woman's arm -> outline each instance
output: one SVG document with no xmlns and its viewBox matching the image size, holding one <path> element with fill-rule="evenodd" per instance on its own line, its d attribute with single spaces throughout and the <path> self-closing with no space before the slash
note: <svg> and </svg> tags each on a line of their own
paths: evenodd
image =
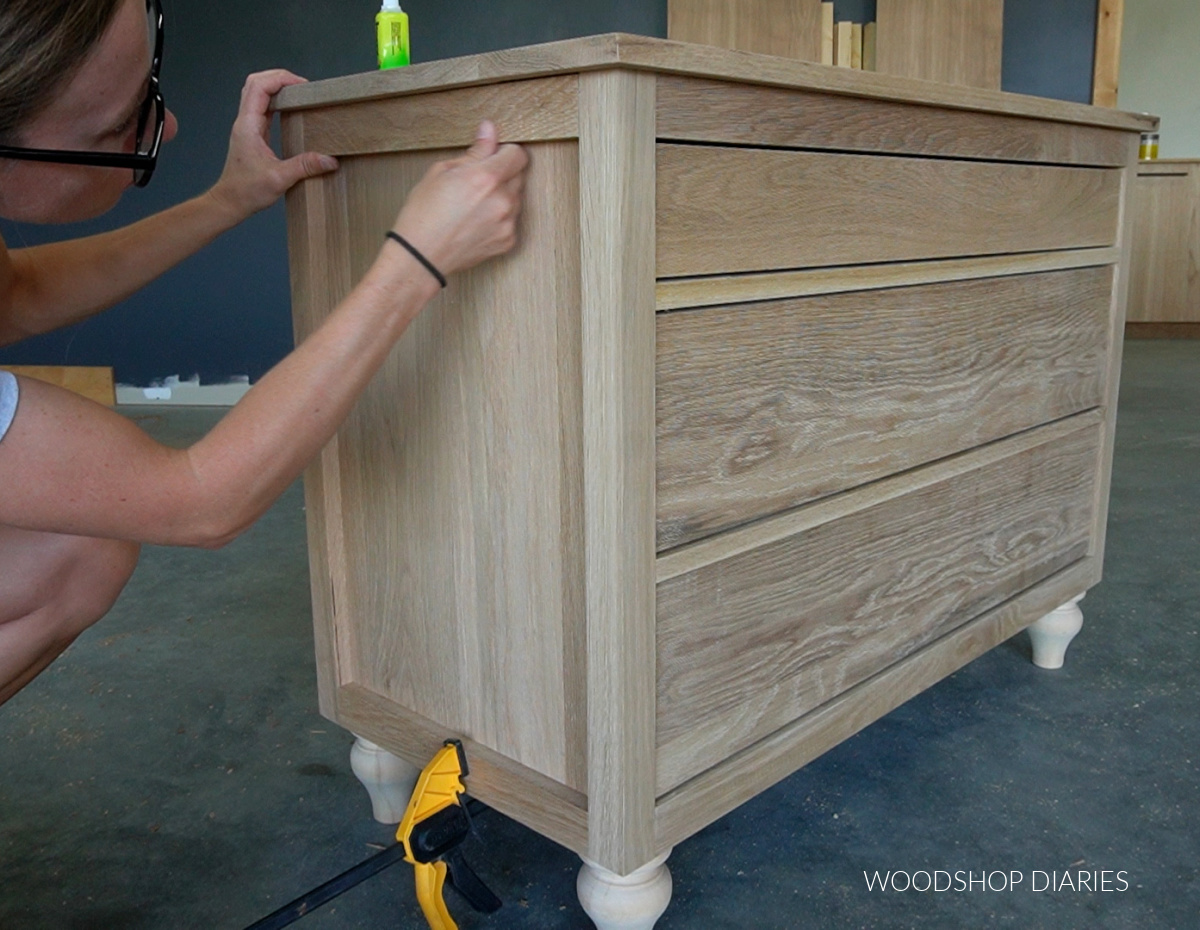
<svg viewBox="0 0 1200 930">
<path fill-rule="evenodd" d="M 281 88 L 304 80 L 278 69 L 249 76 L 244 87 L 239 112 L 232 131 L 226 165 L 216 185 L 205 194 L 125 228 L 94 236 L 11 251 L 8 255 L 9 267 L 0 274 L 0 346 L 79 322 L 123 300 L 255 212 L 271 205 L 297 181 L 336 169 L 336 159 L 309 152 L 282 162 L 269 147 L 269 101 Z"/>
<path fill-rule="evenodd" d="M 124 417 L 51 386 L 23 379 L 17 416 L 0 446 L 0 523 L 29 529 L 170 544 L 209 546 L 223 545 L 255 521 L 329 440 L 401 334 L 439 288 L 430 273 L 398 245 L 388 241 L 368 274 L 312 335 L 250 390 L 210 434 L 186 451 L 160 447 Z M 527 156 L 517 146 L 497 146 L 494 129 L 485 125 L 476 144 L 465 157 L 434 166 L 410 195 L 394 227 L 446 273 L 454 273 L 512 248 Z"/>
</svg>

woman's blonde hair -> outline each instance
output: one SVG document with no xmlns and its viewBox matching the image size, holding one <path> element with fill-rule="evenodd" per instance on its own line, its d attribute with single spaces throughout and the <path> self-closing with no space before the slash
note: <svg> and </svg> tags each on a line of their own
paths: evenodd
<svg viewBox="0 0 1200 930">
<path fill-rule="evenodd" d="M 20 129 L 50 103 L 57 91 L 68 82 L 110 24 L 122 0 L 0 0 L 0 143 L 16 144 Z"/>
</svg>

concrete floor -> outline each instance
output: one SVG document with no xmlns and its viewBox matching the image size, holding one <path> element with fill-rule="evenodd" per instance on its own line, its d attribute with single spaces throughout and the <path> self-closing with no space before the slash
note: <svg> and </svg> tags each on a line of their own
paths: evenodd
<svg viewBox="0 0 1200 930">
<path fill-rule="evenodd" d="M 1192 928 L 1200 926 L 1200 729 L 1196 716 L 1200 648 L 1200 342 L 1134 342 L 1126 347 L 1105 581 L 1084 600 L 1085 626 L 1060 672 L 1035 669 L 1022 633 L 677 848 L 671 860 L 676 898 L 658 928 L 955 928 L 987 926 L 1077 928 Z M 297 486 L 247 535 L 219 553 L 150 549 L 117 607 L 35 683 L 0 709 L 0 928 L 7 930 L 239 929 L 390 843 L 392 830 L 371 821 L 367 799 L 348 768 L 349 736 L 317 715 L 301 494 Z M 467 856 L 506 904 L 495 916 L 480 917 L 447 895 L 461 928 L 587 928 L 574 894 L 575 856 L 492 811 L 481 817 Z M 399 864 L 294 925 L 307 930 L 423 928 L 408 867 Z M 864 873 L 878 870 L 1021 871 L 1026 880 L 1013 891 L 869 892 Z M 163 441 L 184 444 L 212 425 L 212 412 L 176 409 L 126 412 Z M 1122 870 L 1128 891 L 1032 890 L 1032 872 Z"/>
</svg>

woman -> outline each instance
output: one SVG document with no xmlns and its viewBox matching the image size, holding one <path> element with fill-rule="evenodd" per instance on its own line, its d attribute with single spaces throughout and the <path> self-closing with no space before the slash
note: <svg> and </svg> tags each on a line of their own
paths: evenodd
<svg viewBox="0 0 1200 930">
<path fill-rule="evenodd" d="M 498 145 L 494 128 L 485 123 L 466 156 L 435 166 L 413 190 L 391 229 L 419 253 L 388 239 L 365 277 L 315 333 L 256 384 L 207 437 L 184 451 L 159 446 L 124 417 L 53 386 L 0 374 L 0 703 L 13 696 L 110 608 L 136 566 L 139 543 L 216 547 L 231 541 L 259 517 L 328 441 L 407 326 L 441 287 L 433 271 L 450 274 L 512 248 L 527 156 L 516 145 Z M 98 215 L 114 205 L 126 188 L 148 182 L 160 142 L 170 142 L 178 125 L 157 91 L 162 31 L 158 0 L 6 0 L 0 12 L 0 216 L 31 222 L 66 222 Z M 202 196 L 115 233 L 11 252 L 0 241 L 0 345 L 70 324 L 110 307 L 279 196 L 300 180 L 337 169 L 336 160 L 312 152 L 281 162 L 268 146 L 268 100 L 283 87 L 303 80 L 284 70 L 253 74 L 246 82 L 223 173 L 214 187 Z"/>
</svg>

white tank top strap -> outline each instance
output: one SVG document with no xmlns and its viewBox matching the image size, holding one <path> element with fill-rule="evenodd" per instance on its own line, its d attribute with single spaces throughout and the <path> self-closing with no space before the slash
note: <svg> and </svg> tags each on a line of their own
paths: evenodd
<svg viewBox="0 0 1200 930">
<path fill-rule="evenodd" d="M 14 375 L 8 371 L 0 370 L 0 441 L 3 439 L 11 424 L 16 412 L 19 396 L 18 382 Z"/>
</svg>

